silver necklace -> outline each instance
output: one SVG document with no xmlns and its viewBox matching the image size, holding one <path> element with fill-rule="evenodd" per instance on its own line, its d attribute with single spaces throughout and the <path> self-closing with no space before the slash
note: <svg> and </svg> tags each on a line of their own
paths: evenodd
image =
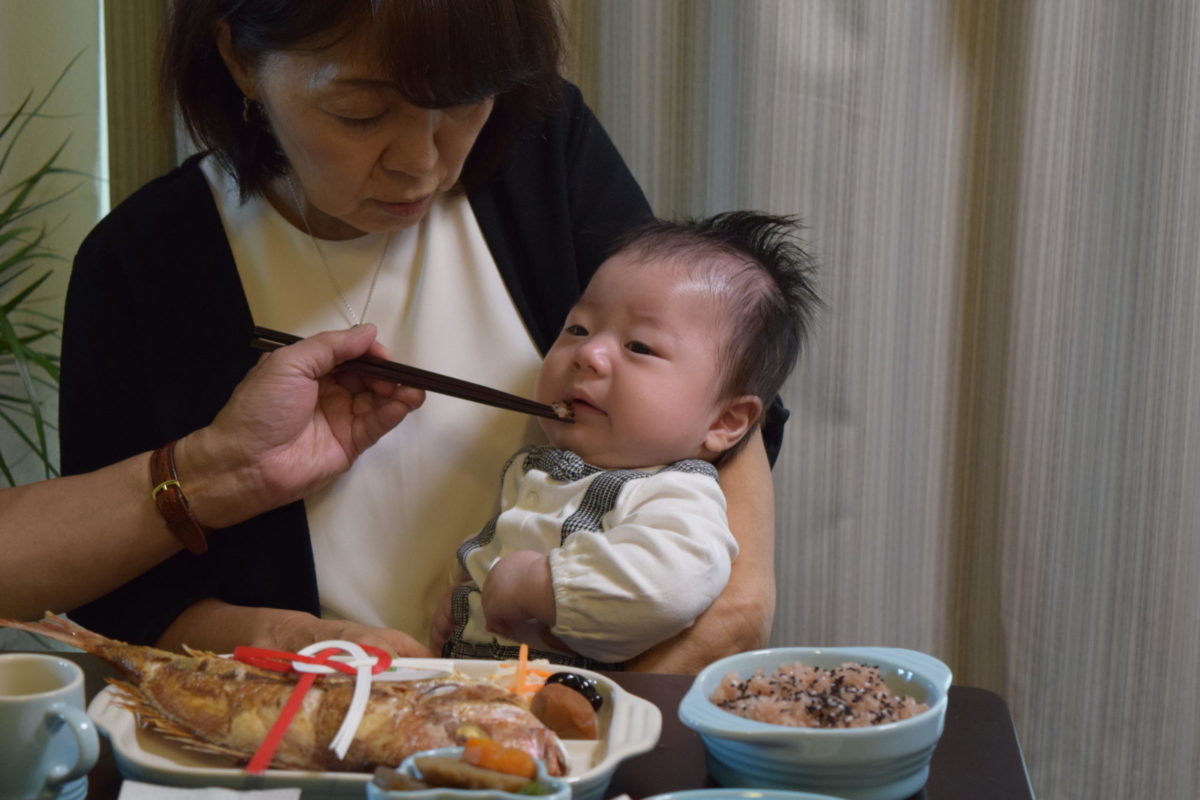
<svg viewBox="0 0 1200 800">
<path fill-rule="evenodd" d="M 373 274 L 361 315 L 356 314 L 336 280 L 333 273 L 328 264 L 318 241 L 313 234 L 298 193 L 290 173 L 285 176 L 285 181 L 294 204 L 304 226 L 305 231 L 316 252 L 330 283 L 334 289 L 343 306 L 352 325 L 356 326 L 366 319 L 367 310 L 372 299 L 378 277 L 381 271 L 390 244 L 391 234 L 385 240 L 381 254 Z"/>
</svg>

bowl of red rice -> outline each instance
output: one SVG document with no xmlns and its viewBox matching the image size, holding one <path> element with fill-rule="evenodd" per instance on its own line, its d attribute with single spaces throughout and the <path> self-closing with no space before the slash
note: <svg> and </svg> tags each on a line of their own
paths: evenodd
<svg viewBox="0 0 1200 800">
<path fill-rule="evenodd" d="M 721 786 L 818 792 L 852 800 L 901 800 L 917 793 L 926 782 L 931 757 L 942 732 L 952 674 L 946 663 L 919 651 L 880 647 L 784 647 L 740 653 L 714 662 L 698 674 L 678 708 L 681 721 L 700 735 L 707 750 L 709 774 Z"/>
</svg>

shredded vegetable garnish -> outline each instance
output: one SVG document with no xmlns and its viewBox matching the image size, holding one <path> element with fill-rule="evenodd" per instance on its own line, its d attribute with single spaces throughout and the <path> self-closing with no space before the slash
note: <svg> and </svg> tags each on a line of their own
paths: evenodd
<svg viewBox="0 0 1200 800">
<path fill-rule="evenodd" d="M 516 694 L 522 694 L 525 690 L 525 679 L 528 663 L 528 646 L 522 642 L 519 648 L 519 658 L 517 670 L 515 690 Z"/>
<path fill-rule="evenodd" d="M 521 645 L 518 659 L 503 662 L 499 664 L 496 673 L 490 680 L 511 692 L 520 696 L 532 695 L 542 688 L 546 680 L 553 672 L 552 665 L 544 659 L 529 660 L 528 655 L 528 646 Z"/>
</svg>

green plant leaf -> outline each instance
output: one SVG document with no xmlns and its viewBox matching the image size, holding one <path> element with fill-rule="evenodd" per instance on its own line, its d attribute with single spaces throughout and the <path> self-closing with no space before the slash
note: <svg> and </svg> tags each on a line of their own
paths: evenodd
<svg viewBox="0 0 1200 800">
<path fill-rule="evenodd" d="M 0 141 L 13 130 L 18 121 L 26 118 L 25 109 L 32 99 L 33 94 L 32 89 L 25 97 L 19 105 L 17 109 L 0 128 Z M 0 157 L 0 171 L 2 171 L 7 162 L 17 138 L 17 134 L 13 133 L 13 139 L 6 148 L 2 157 Z"/>
<path fill-rule="evenodd" d="M 13 196 L 6 207 L 0 212 L 0 216 L 8 217 L 10 221 L 48 204 L 49 201 L 31 206 L 25 206 L 29 196 L 46 176 L 54 174 L 54 165 L 58 157 L 65 148 L 68 141 L 63 141 L 42 166 L 35 170 L 28 178 L 15 184 Z"/>
<path fill-rule="evenodd" d="M 6 312 L 10 314 L 20 306 L 22 302 L 32 294 L 50 277 L 50 273 L 44 273 L 37 278 L 11 298 L 5 301 L 1 307 Z"/>
<path fill-rule="evenodd" d="M 24 110 L 33 96 L 33 91 L 31 90 L 24 101 L 0 133 L 0 138 L 7 134 L 12 127 L 12 123 L 19 119 L 20 123 L 16 127 L 13 136 L 0 160 L 0 173 L 2 173 L 20 136 L 30 122 L 40 114 L 41 110 L 53 95 L 55 91 L 71 68 L 83 54 L 84 50 L 80 50 L 68 63 L 60 73 L 42 98 L 32 110 L 28 112 Z"/>
<path fill-rule="evenodd" d="M 43 466 L 46 478 L 59 476 L 59 472 L 52 459 L 43 445 L 36 443 L 28 436 L 23 427 L 14 420 L 4 411 L 0 409 L 0 417 L 17 436 L 22 440 L 29 452 L 36 456 Z M 8 481 L 10 486 L 15 484 L 14 478 L 2 453 L 0 453 L 0 470 Z"/>
<path fill-rule="evenodd" d="M 18 336 L 6 313 L 0 312 L 0 339 L 7 343 L 9 350 L 17 357 L 15 361 L 20 378 L 28 396 L 33 418 L 33 424 L 38 444 L 36 449 L 39 454 L 46 454 L 47 447 L 39 397 L 29 366 L 31 353 Z"/>
<path fill-rule="evenodd" d="M 43 412 L 43 397 L 51 397 L 58 390 L 60 374 L 56 343 L 61 320 L 36 307 L 51 272 L 31 272 L 37 261 L 64 259 L 44 246 L 47 233 L 46 224 L 31 224 L 33 214 L 46 211 L 79 187 L 62 188 L 46 181 L 71 176 L 90 178 L 87 174 L 58 164 L 69 141 L 69 136 L 31 168 L 14 160 L 15 147 L 33 123 L 44 116 L 42 111 L 76 60 L 82 56 L 82 50 L 65 67 L 46 93 L 39 97 L 31 90 L 11 115 L 0 121 L 0 228 L 0 377 L 6 381 L 0 392 L 0 428 L 14 432 L 6 444 L 7 452 L 0 452 L 0 475 L 11 485 L 15 483 L 13 464 L 31 457 L 40 464 L 46 477 L 57 476 L 56 454 L 51 452 L 46 433 L 57 429 Z M 14 177 L 14 167 L 22 172 Z"/>
</svg>

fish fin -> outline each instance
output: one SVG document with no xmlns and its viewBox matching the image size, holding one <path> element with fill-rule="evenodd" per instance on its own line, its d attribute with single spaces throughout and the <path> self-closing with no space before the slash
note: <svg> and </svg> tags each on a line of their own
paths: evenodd
<svg viewBox="0 0 1200 800">
<path fill-rule="evenodd" d="M 251 755 L 242 750 L 204 741 L 193 732 L 165 714 L 153 704 L 148 695 L 135 685 L 109 677 L 108 682 L 116 691 L 115 704 L 133 713 L 139 726 L 153 729 L 155 732 L 189 750 L 227 757 L 240 762 L 246 762 Z"/>
<path fill-rule="evenodd" d="M 206 653 L 194 649 L 187 644 L 183 644 L 181 648 L 186 655 L 190 656 L 205 655 Z"/>
<path fill-rule="evenodd" d="M 220 655 L 211 651 L 193 648 L 183 643 L 182 649 L 186 655 L 198 658 L 217 658 L 221 657 Z"/>
</svg>

